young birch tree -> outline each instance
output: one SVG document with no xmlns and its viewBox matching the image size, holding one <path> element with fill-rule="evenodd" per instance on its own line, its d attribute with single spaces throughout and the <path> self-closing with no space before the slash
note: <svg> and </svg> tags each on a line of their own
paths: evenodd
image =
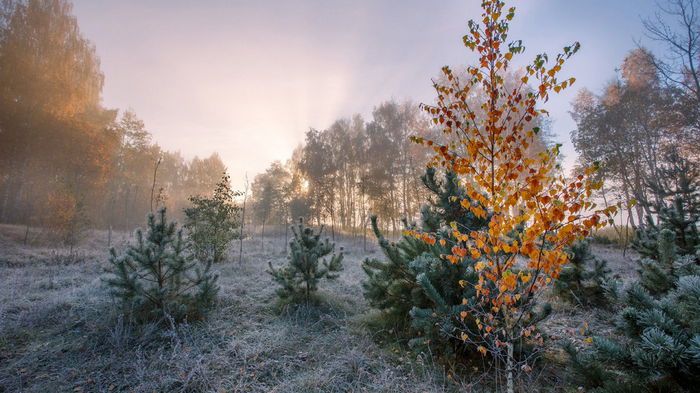
<svg viewBox="0 0 700 393">
<path fill-rule="evenodd" d="M 558 172 L 558 147 L 545 149 L 533 158 L 525 152 L 535 141 L 539 131 L 534 120 L 548 113 L 536 105 L 547 101 L 552 90 L 557 93 L 573 84 L 574 78 L 560 79 L 558 75 L 566 61 L 579 50 L 579 42 L 567 47 L 553 59 L 542 53 L 525 67 L 522 78 L 515 87 L 505 86 L 504 78 L 513 58 L 524 53 L 522 41 L 507 43 L 509 24 L 515 14 L 515 7 L 504 11 L 505 1 L 484 0 L 481 5 L 483 12 L 481 22 L 469 21 L 469 33 L 463 39 L 465 46 L 478 55 L 478 64 L 467 68 L 467 73 L 455 73 L 447 66 L 442 68 L 444 82 L 434 82 L 438 97 L 434 105 L 422 105 L 438 128 L 447 136 L 448 143 L 417 137 L 412 138 L 414 142 L 433 147 L 435 154 L 428 165 L 445 167 L 457 173 L 469 199 L 462 200 L 462 204 L 478 217 L 489 218 L 488 230 L 478 232 L 452 223 L 453 246 L 450 255 L 443 256 L 456 264 L 467 256 L 477 259 L 474 268 L 479 274 L 475 299 L 463 299 L 469 310 L 461 313 L 461 319 L 476 321 L 478 332 L 461 333 L 461 339 L 474 343 L 483 355 L 489 354 L 504 373 L 507 392 L 514 392 L 514 373 L 531 370 L 527 358 L 514 356 L 514 347 L 526 340 L 541 342 L 535 331 L 535 307 L 544 288 L 557 277 L 569 260 L 565 248 L 576 240 L 605 225 L 617 208 L 598 209 L 592 201 L 592 192 L 602 186 L 590 177 L 596 168 L 591 168 L 570 181 Z M 434 242 L 436 237 L 425 233 L 413 233 L 428 242 Z M 477 108 L 469 98 L 476 94 L 483 98 Z"/>
</svg>

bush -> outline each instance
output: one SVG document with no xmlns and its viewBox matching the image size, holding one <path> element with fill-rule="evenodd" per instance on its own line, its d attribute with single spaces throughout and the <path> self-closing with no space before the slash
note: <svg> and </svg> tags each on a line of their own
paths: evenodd
<svg viewBox="0 0 700 393">
<path fill-rule="evenodd" d="M 196 257 L 201 260 L 211 259 L 215 263 L 222 262 L 231 242 L 240 236 L 239 228 L 241 224 L 239 216 L 240 208 L 234 204 L 233 199 L 238 193 L 231 191 L 229 177 L 225 174 L 217 185 L 212 197 L 192 196 L 189 199 L 193 206 L 184 209 L 185 217 L 184 227 L 188 230 L 194 249 Z"/>
<path fill-rule="evenodd" d="M 401 337 L 409 339 L 409 344 L 419 350 L 425 350 L 453 360 L 460 355 L 464 355 L 467 348 L 459 337 L 463 329 L 460 314 L 467 309 L 461 299 L 474 296 L 473 285 L 460 285 L 460 281 L 464 283 L 474 284 L 477 278 L 467 262 L 454 264 L 441 257 L 449 253 L 450 248 L 437 242 L 432 245 L 410 235 L 404 235 L 398 243 L 389 243 L 377 227 L 376 216 L 371 216 L 371 222 L 387 262 L 374 258 L 369 258 L 363 261 L 363 268 L 369 279 L 363 283 L 364 295 L 371 306 L 382 311 L 381 317 L 385 325 L 391 326 Z"/>
<path fill-rule="evenodd" d="M 125 311 L 132 314 L 139 321 L 161 321 L 169 317 L 177 321 L 188 319 L 202 319 L 214 304 L 218 290 L 216 282 L 218 277 L 211 272 L 211 259 L 204 262 L 196 260 L 191 250 L 191 244 L 174 222 L 167 222 L 165 208 L 161 208 L 156 214 L 150 213 L 147 219 L 147 230 L 145 235 L 140 228 L 136 233 L 136 245 L 129 244 L 124 254 L 119 257 L 114 248 L 110 249 L 111 276 L 106 281 L 111 288 L 111 293 L 121 301 Z"/>
<path fill-rule="evenodd" d="M 327 239 L 321 241 L 323 226 L 316 232 L 310 227 L 304 226 L 303 218 L 300 218 L 296 226 L 292 226 L 293 237 L 290 243 L 290 252 L 287 265 L 276 270 L 269 261 L 269 273 L 281 287 L 277 292 L 280 297 L 285 299 L 303 296 L 308 303 L 312 294 L 317 290 L 319 281 L 324 278 L 333 280 L 338 277 L 335 273 L 343 270 L 342 263 L 343 258 L 342 247 L 339 254 L 333 254 L 335 245 Z M 329 261 L 323 258 L 330 255 Z"/>
<path fill-rule="evenodd" d="M 556 295 L 565 300 L 572 303 L 577 303 L 586 306 L 600 306 L 606 304 L 609 300 L 605 291 L 605 287 L 610 271 L 607 267 L 607 262 L 599 259 L 592 255 L 590 248 L 590 243 L 586 240 L 582 240 L 573 244 L 569 249 L 569 264 L 563 269 L 553 287 Z"/>
<path fill-rule="evenodd" d="M 681 254 L 686 255 L 693 254 L 700 250 L 700 234 L 698 230 L 698 217 L 688 212 L 684 205 L 683 198 L 677 198 L 672 206 L 668 207 L 664 207 L 657 212 L 658 220 L 658 225 L 651 216 L 647 216 L 647 221 L 646 225 L 635 229 L 636 237 L 632 244 L 635 249 L 644 257 L 655 259 L 660 258 L 658 243 L 658 236 L 664 228 L 673 233 L 676 239 L 673 247 L 678 249 Z"/>
<path fill-rule="evenodd" d="M 398 332 L 400 336 L 409 339 L 410 345 L 420 350 L 428 350 L 452 360 L 472 349 L 461 340 L 461 333 L 476 328 L 474 323 L 465 324 L 461 315 L 467 309 L 462 299 L 475 297 L 474 286 L 478 279 L 468 257 L 459 263 L 452 263 L 443 257 L 451 253 L 448 241 L 452 242 L 447 231 L 451 223 L 460 227 L 481 230 L 486 226 L 487 220 L 475 217 L 470 211 L 463 208 L 459 201 L 466 197 L 453 172 L 446 172 L 442 181 L 438 180 L 435 168 L 429 168 L 421 180 L 435 197 L 421 208 L 421 231 L 435 234 L 438 239 L 432 245 L 413 235 L 416 225 L 409 225 L 404 219 L 405 231 L 398 243 L 389 243 L 378 228 L 376 216 L 371 217 L 372 227 L 386 259 L 369 258 L 363 261 L 363 268 L 369 279 L 363 283 L 364 295 L 371 306 L 382 311 L 382 320 Z"/>
<path fill-rule="evenodd" d="M 616 227 L 607 227 L 594 231 L 589 238 L 592 243 L 604 245 L 612 245 L 620 247 L 628 246 L 635 238 L 635 233 L 634 228 L 627 226 L 620 226 Z"/>
<path fill-rule="evenodd" d="M 640 241 L 633 246 L 645 257 L 639 260 L 639 279 L 627 286 L 616 301 L 621 310 L 616 317 L 621 338 L 595 337 L 592 349 L 580 351 L 570 343 L 565 348 L 569 354 L 575 382 L 601 392 L 692 392 L 700 385 L 700 253 L 688 246 L 698 244 L 697 224 L 678 221 L 666 214 L 659 214 L 661 224 L 641 228 L 637 231 Z M 656 241 L 656 249 L 651 249 L 652 241 Z M 686 231 L 671 230 L 685 227 Z"/>
</svg>

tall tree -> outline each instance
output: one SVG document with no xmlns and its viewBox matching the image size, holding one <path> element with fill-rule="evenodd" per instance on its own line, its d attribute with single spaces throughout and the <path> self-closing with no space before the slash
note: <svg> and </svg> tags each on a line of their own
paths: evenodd
<svg viewBox="0 0 700 393">
<path fill-rule="evenodd" d="M 533 335 L 536 321 L 533 317 L 539 294 L 552 280 L 556 280 L 568 260 L 565 248 L 605 223 L 604 217 L 615 209 L 598 210 L 590 199 L 592 190 L 601 186 L 590 178 L 593 167 L 575 179 L 566 179 L 557 172 L 558 147 L 547 149 L 534 158 L 526 157 L 526 149 L 535 142 L 539 129 L 529 122 L 547 112 L 537 108 L 538 103 L 547 101 L 551 92 L 558 92 L 574 83 L 574 78 L 561 79 L 557 76 L 565 63 L 581 47 L 578 43 L 565 47 L 563 53 L 551 58 L 539 54 L 526 68 L 520 84 L 513 90 L 506 85 L 504 76 L 514 56 L 522 55 L 524 48 L 521 41 L 508 42 L 509 23 L 515 17 L 515 7 L 504 11 L 505 1 L 484 0 L 481 22 L 468 21 L 469 32 L 464 37 L 464 45 L 478 56 L 477 65 L 468 67 L 464 77 L 459 77 L 447 66 L 443 67 L 446 83 L 435 82 L 437 97 L 435 105 L 422 105 L 441 132 L 451 139 L 445 144 L 414 137 L 416 142 L 433 146 L 435 153 L 430 165 L 447 167 L 457 174 L 469 198 L 460 202 L 476 216 L 489 219 L 488 231 L 471 231 L 453 224 L 452 254 L 445 257 L 455 264 L 464 258 L 476 259 L 473 269 L 479 274 L 475 297 L 463 300 L 468 307 L 461 317 L 476 323 L 478 330 L 475 334 L 463 334 L 462 339 L 474 343 L 483 354 L 490 354 L 504 371 L 506 391 L 513 393 L 516 373 L 531 368 L 526 359 L 516 362 L 514 346 L 534 336 L 533 344 L 540 338 Z M 483 93 L 478 109 L 473 109 L 467 100 L 470 91 Z M 525 86 L 531 80 L 537 86 L 533 90 Z M 432 235 L 426 241 L 436 241 Z"/>
<path fill-rule="evenodd" d="M 7 0 L 0 5 L 0 127 L 0 173 L 4 174 L 0 188 L 0 220 L 16 221 L 24 200 L 30 197 L 27 193 L 32 178 L 44 189 L 33 187 L 33 193 L 42 192 L 46 195 L 52 190 L 67 189 L 78 203 L 84 203 L 87 197 L 105 182 L 111 160 L 111 153 L 116 147 L 116 136 L 108 129 L 116 113 L 101 108 L 100 101 L 103 79 L 98 58 L 93 45 L 83 37 L 67 0 Z"/>
<path fill-rule="evenodd" d="M 635 211 L 636 217 L 630 212 L 631 224 L 645 224 L 646 218 L 662 208 L 679 193 L 692 194 L 692 184 L 697 182 L 698 154 L 682 146 L 693 139 L 686 138 L 693 133 L 692 121 L 686 116 L 684 99 L 675 88 L 664 88 L 660 82 L 654 63 L 654 57 L 646 50 L 638 49 L 629 53 L 622 65 L 622 78 L 610 83 L 601 96 L 597 97 L 585 90 L 580 92 L 573 106 L 572 114 L 578 128 L 572 132 L 572 140 L 582 163 L 588 165 L 598 162 L 605 163 L 599 174 L 610 183 L 610 188 L 628 202 L 634 200 L 639 202 Z M 675 191 L 668 194 L 675 187 Z"/>
<path fill-rule="evenodd" d="M 264 243 L 265 225 L 270 223 L 286 225 L 289 220 L 289 208 L 290 186 L 291 179 L 288 171 L 280 162 L 276 161 L 263 173 L 256 176 L 251 186 L 252 196 L 254 206 L 253 210 L 256 217 L 262 225 L 261 239 L 261 247 L 264 248 Z"/>
<path fill-rule="evenodd" d="M 643 22 L 647 37 L 666 46 L 666 52 L 663 57 L 654 59 L 654 65 L 666 82 L 673 86 L 678 86 L 692 96 L 696 105 L 700 104 L 700 5 L 697 0 L 666 0 L 658 4 L 659 9 L 653 18 L 645 19 Z"/>
</svg>

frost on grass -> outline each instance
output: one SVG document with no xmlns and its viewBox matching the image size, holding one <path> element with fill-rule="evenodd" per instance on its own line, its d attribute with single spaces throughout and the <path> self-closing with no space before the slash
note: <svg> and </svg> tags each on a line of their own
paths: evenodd
<svg viewBox="0 0 700 393">
<path fill-rule="evenodd" d="M 102 282 L 108 262 L 105 232 L 92 232 L 75 254 L 81 258 L 69 257 L 65 249 L 55 249 L 39 244 L 23 246 L 20 227 L 0 226 L 0 351 L 0 392 L 71 392 L 219 392 L 467 392 L 472 381 L 475 393 L 482 379 L 477 375 L 466 382 L 437 365 L 430 356 L 407 353 L 402 343 L 388 345 L 381 334 L 368 329 L 366 320 L 373 314 L 362 295 L 361 283 L 365 276 L 359 263 L 367 256 L 378 254 L 377 245 L 369 244 L 366 252 L 360 240 L 336 239 L 345 252 L 344 271 L 332 284 L 320 283 L 318 294 L 324 300 L 319 304 L 280 307 L 272 281 L 266 272 L 267 260 L 280 265 L 285 261 L 284 237 L 270 238 L 261 253 L 259 239 L 245 241 L 244 264 L 238 265 L 237 254 L 216 267 L 221 289 L 216 307 L 206 322 L 187 322 L 164 329 L 150 324 L 135 324 L 119 313 L 118 304 L 107 295 Z M 113 243 L 129 241 L 129 234 L 113 234 Z M 568 328 L 556 326 L 552 331 L 568 336 Z M 576 322 L 576 310 L 567 310 Z"/>
</svg>

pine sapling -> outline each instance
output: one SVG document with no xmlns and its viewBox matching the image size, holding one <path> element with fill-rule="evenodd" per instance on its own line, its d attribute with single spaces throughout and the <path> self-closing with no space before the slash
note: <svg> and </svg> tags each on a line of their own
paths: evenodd
<svg viewBox="0 0 700 393">
<path fill-rule="evenodd" d="M 343 270 L 342 262 L 343 258 L 342 247 L 338 254 L 333 253 L 336 245 L 328 240 L 330 239 L 321 240 L 323 226 L 316 232 L 310 227 L 306 227 L 301 217 L 297 224 L 291 227 L 293 236 L 290 242 L 290 252 L 288 256 L 288 263 L 285 267 L 275 268 L 270 261 L 268 273 L 272 275 L 274 281 L 282 286 L 277 292 L 281 298 L 292 298 L 298 296 L 303 296 L 307 302 L 311 300 L 311 296 L 318 288 L 319 281 L 324 278 L 331 280 L 338 278 L 336 273 Z"/>
<path fill-rule="evenodd" d="M 218 290 L 217 276 L 211 272 L 211 259 L 204 262 L 196 260 L 191 250 L 191 244 L 174 222 L 167 221 L 165 208 L 161 208 L 156 214 L 149 212 L 146 233 L 139 229 L 136 233 L 136 244 L 129 244 L 123 255 L 118 255 L 114 248 L 110 248 L 110 276 L 106 281 L 110 288 L 112 295 L 120 300 L 125 311 L 134 315 L 137 320 L 148 321 L 161 321 L 169 317 L 177 321 L 188 319 L 202 319 L 206 313 L 214 304 Z"/>
<path fill-rule="evenodd" d="M 561 298 L 567 301 L 587 306 L 605 305 L 608 301 L 605 287 L 609 280 L 609 275 L 610 271 L 607 267 L 607 262 L 596 257 L 592 254 L 590 244 L 588 240 L 581 240 L 574 243 L 568 248 L 569 256 L 569 263 L 561 272 L 558 279 L 554 285 L 554 292 Z"/>
</svg>

